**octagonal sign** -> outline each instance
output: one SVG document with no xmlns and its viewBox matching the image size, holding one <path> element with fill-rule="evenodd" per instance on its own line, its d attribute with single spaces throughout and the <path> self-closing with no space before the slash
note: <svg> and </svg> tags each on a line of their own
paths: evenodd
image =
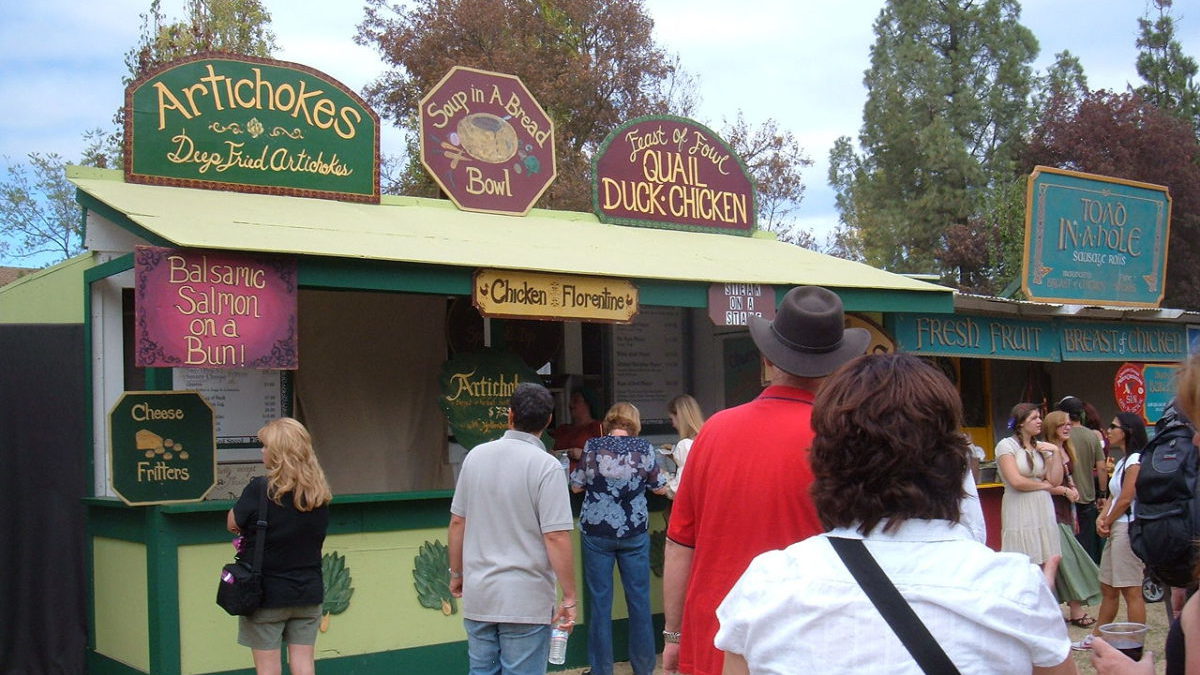
<svg viewBox="0 0 1200 675">
<path fill-rule="evenodd" d="M 525 216 L 556 177 L 553 123 L 517 76 L 460 67 L 452 68 L 420 102 L 420 157 L 425 168 L 454 203 L 462 210 Z"/>
<path fill-rule="evenodd" d="M 199 501 L 214 487 L 216 470 L 215 419 L 212 406 L 196 391 L 147 392 L 125 392 L 110 412 L 109 464 L 113 491 L 127 504 L 131 506 Z"/>
</svg>

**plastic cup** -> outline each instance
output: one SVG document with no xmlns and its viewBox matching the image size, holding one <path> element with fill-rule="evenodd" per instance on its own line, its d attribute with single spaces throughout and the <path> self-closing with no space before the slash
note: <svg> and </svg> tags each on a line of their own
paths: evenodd
<svg viewBox="0 0 1200 675">
<path fill-rule="evenodd" d="M 1146 624 L 1130 622 L 1120 622 L 1101 625 L 1099 629 L 1100 636 L 1110 645 L 1117 649 L 1133 660 L 1138 661 L 1142 658 L 1145 639 L 1148 628 Z"/>
</svg>

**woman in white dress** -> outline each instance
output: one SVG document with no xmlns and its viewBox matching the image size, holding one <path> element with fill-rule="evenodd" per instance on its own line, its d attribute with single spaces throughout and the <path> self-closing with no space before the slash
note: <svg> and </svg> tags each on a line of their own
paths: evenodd
<svg viewBox="0 0 1200 675">
<path fill-rule="evenodd" d="M 1054 445 L 1037 441 L 1042 429 L 1042 418 L 1038 405 L 1031 403 L 1020 403 L 1013 408 L 1009 423 L 1012 435 L 998 442 L 995 452 L 999 473 L 1005 486 L 1002 502 L 1002 551 L 1024 552 L 1034 564 L 1041 565 L 1061 554 L 1059 535 L 1051 495 L 1065 495 L 1070 490 L 1063 484 L 1063 467 L 1061 461 L 1048 461 L 1057 453 Z"/>
</svg>

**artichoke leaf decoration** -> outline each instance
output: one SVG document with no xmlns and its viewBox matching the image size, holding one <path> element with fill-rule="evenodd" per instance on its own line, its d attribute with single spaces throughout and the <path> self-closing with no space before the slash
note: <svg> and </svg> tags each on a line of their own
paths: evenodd
<svg viewBox="0 0 1200 675">
<path fill-rule="evenodd" d="M 447 616 L 457 613 L 456 599 L 450 593 L 449 559 L 448 548 L 437 539 L 432 542 L 425 541 L 414 560 L 413 578 L 420 604 L 424 607 L 439 610 Z"/>
<path fill-rule="evenodd" d="M 334 551 L 322 556 L 322 572 L 324 587 L 324 599 L 320 629 L 323 634 L 328 630 L 332 615 L 343 613 L 348 607 L 354 591 L 349 568 L 345 564 L 345 557 Z"/>
</svg>

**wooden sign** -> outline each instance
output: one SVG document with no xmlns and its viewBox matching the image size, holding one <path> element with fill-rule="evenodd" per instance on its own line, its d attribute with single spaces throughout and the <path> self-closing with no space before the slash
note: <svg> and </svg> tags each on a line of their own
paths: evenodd
<svg viewBox="0 0 1200 675">
<path fill-rule="evenodd" d="M 741 159 L 717 134 L 695 121 L 671 116 L 647 116 L 626 122 L 608 135 L 594 158 L 593 201 L 594 211 L 602 222 L 636 226 L 714 232 L 749 236 L 755 228 L 757 208 L 753 181 Z"/>
<path fill-rule="evenodd" d="M 252 256 L 222 252 L 138 246 L 135 251 L 136 366 L 146 367 L 296 369 L 298 365 L 296 260 L 290 257 Z"/>
<path fill-rule="evenodd" d="M 379 118 L 355 92 L 327 75 L 301 65 L 241 55 L 207 52 L 171 62 L 130 84 L 125 95 L 125 170 L 126 182 L 289 195 L 379 203 Z"/>
<path fill-rule="evenodd" d="M 205 399 L 196 392 L 125 392 L 110 412 L 109 461 L 113 491 L 128 505 L 141 505 L 199 501 L 214 487 L 216 472 L 214 413 Z"/>
<path fill-rule="evenodd" d="M 479 444 L 500 438 L 507 427 L 507 416 L 510 400 L 518 384 L 525 382 L 542 383 L 538 374 L 513 353 L 488 350 L 479 352 L 457 354 L 443 364 L 439 380 L 441 389 L 439 402 L 458 443 L 469 450 Z"/>
<path fill-rule="evenodd" d="M 776 302 L 775 289 L 772 285 L 733 283 L 714 283 L 709 286 L 708 301 L 708 316 L 715 326 L 747 326 L 750 317 L 755 316 L 770 320 L 775 318 Z"/>
<path fill-rule="evenodd" d="M 1167 187 L 1039 166 L 1030 176 L 1027 189 L 1026 232 L 1022 282 L 1025 294 L 1034 301 L 1148 307 L 1158 307 L 1164 295 L 1170 223 L 1171 201 Z"/>
<path fill-rule="evenodd" d="M 429 174 L 453 202 L 462 210 L 525 216 L 556 177 L 553 123 L 517 76 L 456 66 L 420 101 L 420 159 Z"/>
<path fill-rule="evenodd" d="M 633 320 L 639 309 L 637 287 L 628 280 L 611 278 L 545 274 L 508 270 L 480 270 L 475 273 L 472 301 L 482 315 L 489 317 L 627 323 Z"/>
</svg>

